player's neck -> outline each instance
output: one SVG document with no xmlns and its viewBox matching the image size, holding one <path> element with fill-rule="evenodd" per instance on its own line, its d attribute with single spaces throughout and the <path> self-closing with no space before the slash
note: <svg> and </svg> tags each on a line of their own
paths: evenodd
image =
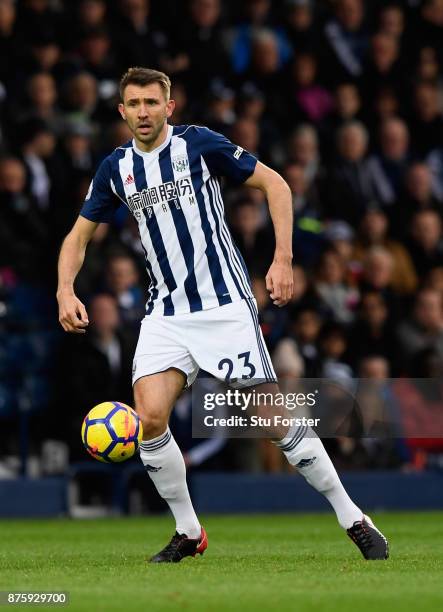
<svg viewBox="0 0 443 612">
<path fill-rule="evenodd" d="M 140 141 L 134 135 L 134 140 L 137 147 L 139 149 L 143 152 L 151 152 L 164 143 L 168 135 L 168 130 L 169 126 L 166 121 L 161 131 L 155 140 L 149 143 L 145 143 Z"/>
</svg>

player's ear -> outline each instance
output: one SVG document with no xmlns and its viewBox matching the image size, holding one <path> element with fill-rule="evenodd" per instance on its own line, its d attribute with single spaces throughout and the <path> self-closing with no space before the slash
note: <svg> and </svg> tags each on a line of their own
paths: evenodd
<svg viewBox="0 0 443 612">
<path fill-rule="evenodd" d="M 167 103 L 166 110 L 166 116 L 167 118 L 171 117 L 175 109 L 176 104 L 174 100 L 170 99 Z"/>
<path fill-rule="evenodd" d="M 126 120 L 126 116 L 124 111 L 124 107 L 123 103 L 119 103 L 118 108 L 119 111 L 123 119 Z"/>
</svg>

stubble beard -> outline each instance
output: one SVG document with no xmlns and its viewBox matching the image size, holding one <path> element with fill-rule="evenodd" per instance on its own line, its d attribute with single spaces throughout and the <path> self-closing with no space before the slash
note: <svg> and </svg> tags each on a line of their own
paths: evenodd
<svg viewBox="0 0 443 612">
<path fill-rule="evenodd" d="M 158 137 L 164 125 L 165 121 L 164 120 L 161 124 L 156 127 L 155 128 L 151 133 L 152 134 L 145 135 L 137 133 L 136 128 L 133 132 L 135 138 L 145 145 L 149 145 L 155 141 Z"/>
</svg>

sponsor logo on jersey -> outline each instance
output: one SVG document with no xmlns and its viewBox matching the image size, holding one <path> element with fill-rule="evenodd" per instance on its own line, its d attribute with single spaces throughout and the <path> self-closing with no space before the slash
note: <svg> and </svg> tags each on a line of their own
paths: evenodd
<svg viewBox="0 0 443 612">
<path fill-rule="evenodd" d="M 234 158 L 238 160 L 240 157 L 244 150 L 242 147 L 238 146 L 234 152 L 233 154 Z"/>
<path fill-rule="evenodd" d="M 134 183 L 134 179 L 132 175 L 130 174 L 129 174 L 126 179 L 124 183 L 124 185 L 129 185 Z"/>
<path fill-rule="evenodd" d="M 178 172 L 182 172 L 189 168 L 189 161 L 187 155 L 184 154 L 171 157 L 173 169 Z"/>
<path fill-rule="evenodd" d="M 141 210 L 152 207 L 165 204 L 170 201 L 176 201 L 179 197 L 187 195 L 192 197 L 192 185 L 190 177 L 184 177 L 175 181 L 169 181 L 156 186 L 144 189 L 127 196 L 127 203 L 130 210 L 134 213 Z"/>
</svg>

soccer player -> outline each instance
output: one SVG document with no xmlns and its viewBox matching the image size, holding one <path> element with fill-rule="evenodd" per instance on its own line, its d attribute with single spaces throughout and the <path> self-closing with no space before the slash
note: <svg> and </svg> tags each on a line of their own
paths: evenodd
<svg viewBox="0 0 443 612">
<path fill-rule="evenodd" d="M 75 295 L 74 282 L 84 260 L 86 247 L 99 223 L 111 221 L 115 209 L 121 203 L 127 206 L 137 221 L 150 281 L 148 300 L 133 363 L 133 380 L 136 409 L 142 420 L 144 433 L 139 456 L 159 493 L 168 503 L 176 522 L 176 532 L 167 546 L 151 558 L 151 562 L 177 562 L 187 556 L 203 553 L 207 546 L 207 536 L 196 515 L 188 491 L 183 457 L 168 427 L 170 412 L 186 384 L 192 383 L 200 368 L 223 380 L 229 367 L 230 380 L 242 381 L 245 386 L 260 383 L 260 391 L 278 393 L 276 378 L 259 326 L 257 310 L 246 269 L 226 225 L 220 183 L 220 176 L 262 190 L 266 195 L 274 228 L 276 244 L 274 258 L 266 277 L 266 285 L 275 306 L 284 306 L 292 296 L 292 210 L 290 189 L 282 177 L 221 135 L 206 128 L 192 125 L 173 126 L 166 123 L 174 111 L 174 102 L 170 97 L 170 81 L 166 74 L 146 68 L 131 68 L 121 79 L 119 111 L 133 134 L 133 139 L 114 150 L 101 164 L 91 184 L 78 219 L 64 241 L 60 252 L 58 297 L 60 322 L 66 332 L 84 334 L 88 325 L 86 308 Z M 338 521 L 368 559 L 385 559 L 389 555 L 386 539 L 348 496 L 319 438 L 309 428 L 301 426 L 286 430 L 275 443 L 312 486 L 326 497 L 336 513 Z"/>
</svg>

